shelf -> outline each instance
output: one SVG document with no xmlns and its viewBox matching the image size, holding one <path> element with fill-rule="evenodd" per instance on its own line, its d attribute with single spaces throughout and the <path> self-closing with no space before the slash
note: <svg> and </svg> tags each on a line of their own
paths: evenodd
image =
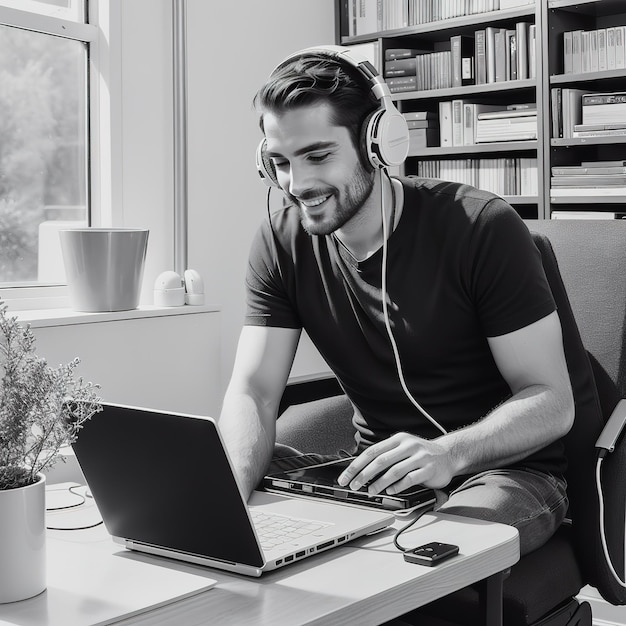
<svg viewBox="0 0 626 626">
<path fill-rule="evenodd" d="M 530 151 L 528 150 L 536 151 L 538 147 L 538 141 L 511 141 L 509 142 L 503 142 L 484 144 L 477 144 L 464 146 L 436 147 L 425 148 L 422 150 L 410 153 L 408 158 L 454 157 L 465 154 L 486 154 L 507 152 Z"/>
<path fill-rule="evenodd" d="M 548 3 L 548 10 L 560 10 L 592 16 L 604 16 L 622 12 L 624 11 L 624 4 L 623 0 L 550 0 Z"/>
<path fill-rule="evenodd" d="M 599 80 L 626 79 L 626 68 L 618 68 L 620 69 L 571 74 L 559 74 L 550 76 L 550 85 L 563 84 L 584 83 L 595 82 Z"/>
<path fill-rule="evenodd" d="M 476 85 L 468 85 L 461 87 L 428 90 L 407 92 L 400 92 L 392 93 L 392 99 L 395 101 L 437 99 L 466 98 L 471 97 L 477 94 L 498 94 L 501 92 L 532 90 L 536 90 L 536 80 L 532 79 L 527 80 L 509 81 Z"/>
<path fill-rule="evenodd" d="M 592 93 L 624 91 L 626 83 L 626 68 L 571 74 L 562 74 L 564 65 L 563 34 L 577 30 L 593 31 L 626 25 L 626 0 L 534 0 L 530 5 L 417 25 L 410 27 L 356 37 L 338 37 L 341 44 L 375 42 L 379 59 L 393 46 L 436 51 L 450 50 L 450 38 L 455 35 L 474 37 L 476 32 L 490 26 L 514 31 L 517 22 L 534 22 L 536 41 L 536 79 L 459 86 L 443 89 L 393 93 L 392 98 L 402 113 L 423 110 L 440 113 L 439 103 L 454 100 L 499 104 L 536 102 L 538 113 L 538 140 L 441 147 L 418 148 L 410 152 L 406 172 L 420 161 L 424 161 L 424 171 L 432 165 L 433 172 L 444 161 L 489 158 L 531 158 L 537 162 L 538 196 L 512 196 L 505 198 L 522 215 L 532 212 L 541 219 L 549 218 L 553 209 L 584 212 L 589 206 L 597 205 L 599 211 L 609 211 L 626 202 L 625 196 L 551 196 L 550 191 L 551 167 L 561 165 L 574 165 L 584 161 L 617 161 L 623 159 L 626 151 L 626 135 L 551 139 L 552 88 L 572 88 Z M 347 13 L 349 0 L 336 0 L 343 8 Z M 464 57 L 471 56 L 473 46 L 469 45 Z M 577 111 L 575 120 L 570 123 L 580 123 Z"/>
<path fill-rule="evenodd" d="M 620 136 L 596 137 L 570 138 L 552 138 L 550 143 L 552 147 L 571 147 L 591 145 L 605 145 L 626 144 L 626 135 Z"/>
<path fill-rule="evenodd" d="M 455 34 L 462 34 L 472 32 L 481 28 L 481 25 L 488 25 L 494 22 L 512 21 L 520 18 L 535 17 L 535 5 L 527 5 L 522 7 L 469 15 L 443 20 L 425 23 L 404 28 L 353 36 L 341 36 L 341 44 L 346 46 L 374 41 L 380 38 L 399 38 L 417 35 L 426 40 L 436 40 L 441 38 L 442 33 L 453 30 Z"/>
</svg>

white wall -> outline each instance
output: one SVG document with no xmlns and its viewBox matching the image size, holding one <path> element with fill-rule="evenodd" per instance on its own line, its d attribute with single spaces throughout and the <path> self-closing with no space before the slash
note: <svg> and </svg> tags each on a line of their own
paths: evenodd
<svg viewBox="0 0 626 626">
<path fill-rule="evenodd" d="M 222 307 L 222 381 L 227 384 L 244 312 L 243 282 L 249 244 L 265 212 L 267 187 L 258 178 L 254 159 L 255 149 L 261 138 L 257 117 L 251 106 L 253 96 L 275 66 L 291 52 L 311 45 L 334 43 L 334 0 L 245 0 L 238 2 L 222 2 L 218 13 L 212 3 L 201 0 L 188 0 L 189 168 L 190 239 L 189 264 L 201 271 L 214 298 Z M 302 351 L 293 370 L 295 374 L 308 373 L 322 368 L 313 350 Z"/>
</svg>

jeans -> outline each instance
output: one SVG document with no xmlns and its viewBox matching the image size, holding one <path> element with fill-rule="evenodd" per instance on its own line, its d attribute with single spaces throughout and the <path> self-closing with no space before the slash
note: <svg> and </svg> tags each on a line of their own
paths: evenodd
<svg viewBox="0 0 626 626">
<path fill-rule="evenodd" d="M 502 468 L 481 472 L 472 476 L 454 479 L 448 487 L 436 491 L 437 498 L 435 510 L 440 512 L 511 525 L 518 530 L 520 538 L 520 551 L 523 556 L 544 544 L 554 533 L 565 517 L 568 507 L 565 479 L 535 470 L 522 468 Z M 277 443 L 269 471 L 274 472 L 295 469 L 340 458 L 343 455 L 324 455 L 302 452 Z M 344 456 L 352 456 L 347 451 Z"/>
</svg>

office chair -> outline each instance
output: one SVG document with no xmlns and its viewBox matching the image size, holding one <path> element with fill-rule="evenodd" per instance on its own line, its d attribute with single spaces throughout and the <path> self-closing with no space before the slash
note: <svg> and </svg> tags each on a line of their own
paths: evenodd
<svg viewBox="0 0 626 626">
<path fill-rule="evenodd" d="M 545 545 L 520 559 L 503 583 L 503 613 L 505 626 L 592 626 L 591 605 L 575 598 L 586 584 L 596 587 L 604 599 L 614 605 L 626 604 L 626 589 L 616 581 L 603 554 L 600 526 L 600 505 L 596 483 L 598 451 L 595 445 L 602 432 L 611 429 L 626 413 L 626 220 L 542 220 L 527 222 L 542 256 L 545 271 L 556 301 L 563 328 L 564 346 L 575 398 L 576 412 L 574 425 L 565 439 L 568 468 L 567 475 L 570 509 L 567 521 Z M 311 401 L 311 389 L 303 385 L 305 403 L 297 404 L 297 389 L 290 389 L 286 397 L 291 405 L 282 414 L 277 423 L 278 440 L 302 450 L 329 453 L 350 447 L 352 408 L 338 386 L 326 380 L 324 397 Z M 626 444 L 622 436 L 617 438 L 613 451 L 606 454 L 601 465 L 605 536 L 612 565 L 623 581 L 625 576 Z M 480 586 L 470 586 L 401 618 L 409 623 L 444 626 L 481 624 Z"/>
</svg>

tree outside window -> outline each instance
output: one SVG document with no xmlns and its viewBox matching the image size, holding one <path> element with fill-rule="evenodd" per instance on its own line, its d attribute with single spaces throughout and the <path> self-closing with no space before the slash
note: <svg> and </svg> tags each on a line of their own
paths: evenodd
<svg viewBox="0 0 626 626">
<path fill-rule="evenodd" d="M 0 26 L 0 168 L 0 283 L 4 286 L 46 282 L 41 275 L 50 276 L 47 254 L 50 247 L 58 246 L 58 229 L 66 225 L 88 222 L 87 145 L 87 47 L 85 43 L 12 27 Z"/>
</svg>

